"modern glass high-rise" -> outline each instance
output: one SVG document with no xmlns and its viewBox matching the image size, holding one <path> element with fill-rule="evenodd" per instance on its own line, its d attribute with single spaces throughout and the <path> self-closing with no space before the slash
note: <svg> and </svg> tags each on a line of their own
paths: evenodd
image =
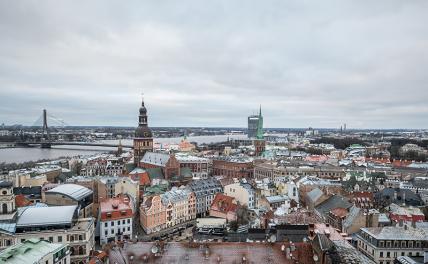
<svg viewBox="0 0 428 264">
<path fill-rule="evenodd" d="M 263 131 L 263 117 L 261 113 L 261 106 L 258 115 L 252 115 L 248 117 L 248 138 L 256 138 L 258 130 Z M 260 125 L 260 129 L 259 127 Z"/>
</svg>

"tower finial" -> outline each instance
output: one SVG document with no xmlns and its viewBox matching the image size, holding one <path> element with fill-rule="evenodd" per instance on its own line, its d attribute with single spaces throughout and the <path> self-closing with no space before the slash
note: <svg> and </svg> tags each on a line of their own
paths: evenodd
<svg viewBox="0 0 428 264">
<path fill-rule="evenodd" d="M 142 90 L 141 94 L 142 106 L 144 106 L 144 93 Z"/>
<path fill-rule="evenodd" d="M 259 112 L 259 116 L 261 116 L 262 115 L 261 104 L 260 105 Z"/>
</svg>

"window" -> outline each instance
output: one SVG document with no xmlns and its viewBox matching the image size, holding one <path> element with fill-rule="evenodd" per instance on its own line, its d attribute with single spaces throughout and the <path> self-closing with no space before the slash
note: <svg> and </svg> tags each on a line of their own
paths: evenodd
<svg viewBox="0 0 428 264">
<path fill-rule="evenodd" d="M 114 226 L 114 221 L 112 221 L 111 224 L 111 226 Z"/>
<path fill-rule="evenodd" d="M 105 230 L 105 236 L 109 235 L 108 234 L 108 230 Z"/>
<path fill-rule="evenodd" d="M 62 242 L 62 236 L 58 236 L 57 240 L 59 241 L 57 242 Z"/>
<path fill-rule="evenodd" d="M 130 231 L 130 227 L 128 226 L 127 230 L 128 228 L 128 231 Z"/>
<path fill-rule="evenodd" d="M 107 221 L 106 223 L 105 221 L 104 226 L 107 227 L 108 225 Z"/>
<path fill-rule="evenodd" d="M 130 223 L 130 219 L 128 219 L 127 221 L 128 225 Z"/>
<path fill-rule="evenodd" d="M 122 220 L 122 224 L 125 224 L 125 220 Z"/>
<path fill-rule="evenodd" d="M 387 254 L 387 258 L 390 258 L 390 252 L 388 250 Z"/>
<path fill-rule="evenodd" d="M 380 257 L 383 257 L 383 252 L 381 250 L 380 255 Z"/>
</svg>

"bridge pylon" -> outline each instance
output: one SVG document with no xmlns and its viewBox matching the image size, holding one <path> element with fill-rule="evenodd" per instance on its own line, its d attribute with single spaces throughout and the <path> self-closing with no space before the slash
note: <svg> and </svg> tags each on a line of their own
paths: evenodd
<svg viewBox="0 0 428 264">
<path fill-rule="evenodd" d="M 41 148 L 51 148 L 51 144 L 49 131 L 47 121 L 47 113 L 46 109 L 43 109 L 43 122 L 42 133 L 41 144 Z"/>
</svg>

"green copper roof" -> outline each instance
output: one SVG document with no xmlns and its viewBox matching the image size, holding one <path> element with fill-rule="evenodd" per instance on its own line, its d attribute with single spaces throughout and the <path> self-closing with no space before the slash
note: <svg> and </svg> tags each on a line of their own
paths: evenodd
<svg viewBox="0 0 428 264">
<path fill-rule="evenodd" d="M 62 244 L 56 244 L 41 240 L 32 238 L 13 246 L 6 249 L 0 253 L 0 264 L 6 263 L 11 264 L 26 264 L 26 263 L 30 264 L 37 263 L 45 256 L 50 253 L 55 253 L 61 251 L 60 255 L 64 255 L 66 250 L 66 246 Z"/>
<path fill-rule="evenodd" d="M 264 138 L 263 127 L 263 118 L 261 110 L 261 106 L 260 104 L 259 117 L 257 126 L 257 130 L 256 137 L 258 139 L 262 139 Z"/>
</svg>

